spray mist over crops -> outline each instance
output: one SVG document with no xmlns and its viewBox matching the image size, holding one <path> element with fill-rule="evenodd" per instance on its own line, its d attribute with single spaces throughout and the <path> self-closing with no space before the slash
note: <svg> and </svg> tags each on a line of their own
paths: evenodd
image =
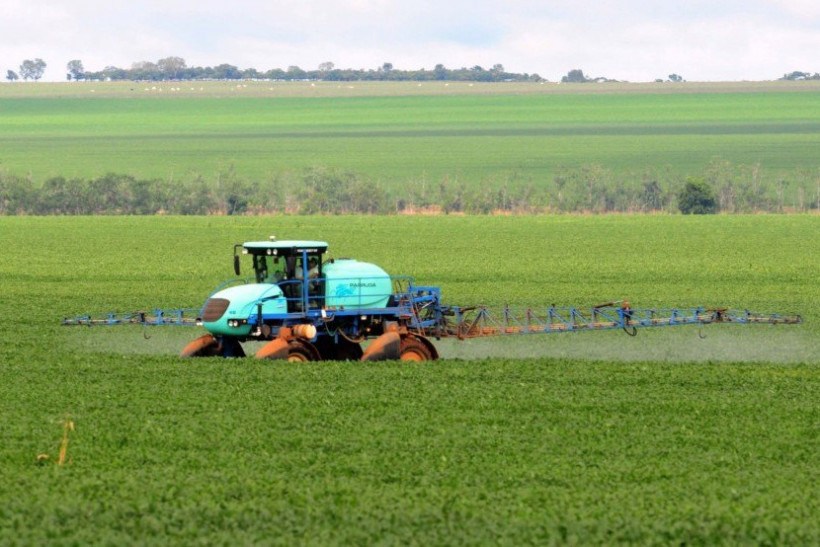
<svg viewBox="0 0 820 547">
<path fill-rule="evenodd" d="M 794 363 L 815 361 L 820 353 L 817 341 L 801 327 L 741 326 L 715 326 L 701 329 L 696 328 L 641 330 L 635 338 L 618 331 L 569 333 L 499 337 L 465 340 L 444 339 L 435 342 L 441 358 L 471 360 L 512 358 L 517 359 L 550 358 L 618 362 L 749 362 Z M 198 329 L 167 327 L 163 328 L 101 327 L 74 331 L 64 340 L 72 349 L 87 353 L 130 355 L 178 355 L 182 347 L 201 333 Z M 244 343 L 245 352 L 251 355 L 261 343 Z"/>
<path fill-rule="evenodd" d="M 635 338 L 618 332 L 591 332 L 520 336 L 470 340 L 464 342 L 444 340 L 437 344 L 442 358 L 478 359 L 485 358 L 513 358 L 524 359 L 544 357 L 617 362 L 755 362 L 788 363 L 810 362 L 817 359 L 820 352 L 817 341 L 799 328 L 728 326 L 720 328 L 686 328 L 673 332 L 666 330 L 641 330 Z"/>
</svg>

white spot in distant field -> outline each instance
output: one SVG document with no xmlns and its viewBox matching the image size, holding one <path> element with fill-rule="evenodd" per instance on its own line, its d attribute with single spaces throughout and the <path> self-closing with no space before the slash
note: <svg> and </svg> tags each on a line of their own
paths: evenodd
<svg viewBox="0 0 820 547">
<path fill-rule="evenodd" d="M 157 89 L 156 86 L 152 86 L 151 89 L 151 90 L 155 90 Z"/>
<path fill-rule="evenodd" d="M 422 85 L 420 82 L 418 85 L 417 83 L 417 87 L 422 87 Z"/>
<path fill-rule="evenodd" d="M 473 84 L 471 83 L 470 82 L 469 87 L 473 87 Z"/>
<path fill-rule="evenodd" d="M 95 92 L 95 89 L 91 89 L 90 92 L 93 93 Z"/>
<path fill-rule="evenodd" d="M 311 85 L 310 83 L 311 87 L 315 87 L 315 83 L 311 83 Z"/>
</svg>

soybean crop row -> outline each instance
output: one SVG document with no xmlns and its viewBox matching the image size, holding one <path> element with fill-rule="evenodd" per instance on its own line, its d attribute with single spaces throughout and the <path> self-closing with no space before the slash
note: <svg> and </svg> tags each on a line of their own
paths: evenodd
<svg viewBox="0 0 820 547">
<path fill-rule="evenodd" d="M 0 340 L 0 544 L 147 543 L 557 543 L 816 544 L 820 539 L 817 518 L 818 325 L 818 217 L 765 215 L 698 218 L 659 216 L 541 217 L 0 217 Z M 69 328 L 58 325 L 65 314 L 200 304 L 215 285 L 231 276 L 231 244 L 272 234 L 285 238 L 325 239 L 335 257 L 352 256 L 441 287 L 448 303 L 587 304 L 627 297 L 637 306 L 705 304 L 802 313 L 806 323 L 796 326 L 713 326 L 700 338 L 692 328 L 646 331 L 633 338 L 606 332 L 471 341 L 443 348 L 444 360 L 425 363 L 281 363 L 215 359 L 181 361 L 175 354 L 197 329 Z"/>
</svg>

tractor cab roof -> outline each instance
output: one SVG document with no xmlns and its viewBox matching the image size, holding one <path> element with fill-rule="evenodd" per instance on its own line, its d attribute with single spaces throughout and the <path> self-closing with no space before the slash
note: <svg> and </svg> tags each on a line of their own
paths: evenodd
<svg viewBox="0 0 820 547">
<path fill-rule="evenodd" d="M 286 256 L 301 255 L 305 250 L 308 254 L 315 255 L 320 255 L 326 253 L 329 243 L 321 241 L 299 240 L 283 240 L 281 241 L 263 241 L 245 242 L 243 245 L 243 252 L 247 254 L 261 255 Z"/>
</svg>

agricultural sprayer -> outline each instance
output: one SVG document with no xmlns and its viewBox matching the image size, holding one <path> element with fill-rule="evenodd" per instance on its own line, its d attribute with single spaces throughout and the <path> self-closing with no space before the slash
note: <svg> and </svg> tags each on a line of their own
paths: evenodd
<svg viewBox="0 0 820 547">
<path fill-rule="evenodd" d="M 220 285 L 199 308 L 79 316 L 62 320 L 65 325 L 120 325 L 124 324 L 202 326 L 208 332 L 192 341 L 181 352 L 182 357 L 245 357 L 244 342 L 263 342 L 254 355 L 258 358 L 296 361 L 397 359 L 423 361 L 439 358 L 433 340 L 452 336 L 461 339 L 491 336 L 621 329 L 633 336 L 642 328 L 714 324 L 800 324 L 800 315 L 765 314 L 721 308 L 637 309 L 625 301 L 601 303 L 586 309 L 554 306 L 522 309 L 443 305 L 440 287 L 417 285 L 410 276 L 391 276 L 377 265 L 350 259 L 326 259 L 328 243 L 320 241 L 278 241 L 274 239 L 234 245 L 233 262 L 237 278 Z M 250 257 L 254 278 L 240 279 L 242 256 Z"/>
</svg>

